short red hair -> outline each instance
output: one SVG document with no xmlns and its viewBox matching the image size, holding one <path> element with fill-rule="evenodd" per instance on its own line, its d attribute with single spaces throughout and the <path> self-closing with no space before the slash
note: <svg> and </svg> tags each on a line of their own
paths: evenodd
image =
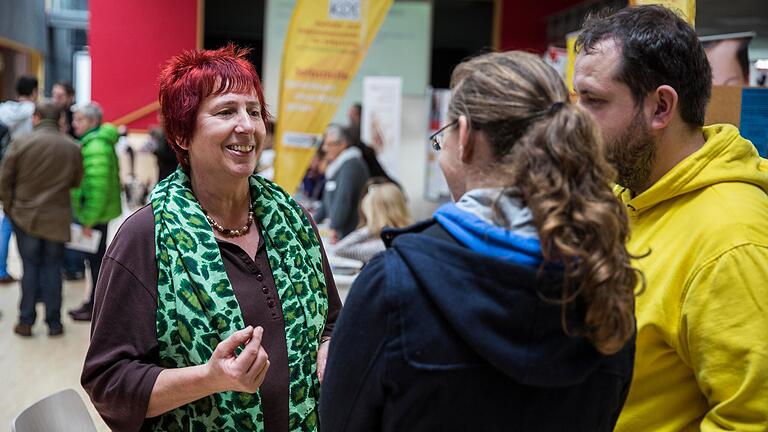
<svg viewBox="0 0 768 432">
<path fill-rule="evenodd" d="M 255 90 L 261 109 L 261 115 L 266 123 L 269 117 L 259 77 L 254 67 L 246 58 L 250 50 L 238 47 L 233 44 L 229 44 L 224 47 L 214 50 L 194 50 L 186 51 L 172 58 L 162 70 L 159 80 L 159 98 L 164 127 L 169 144 L 176 154 L 178 161 L 185 170 L 189 169 L 188 152 L 180 146 L 190 143 L 195 128 L 197 113 L 202 102 L 207 96 L 228 93 L 246 94 Z"/>
</svg>

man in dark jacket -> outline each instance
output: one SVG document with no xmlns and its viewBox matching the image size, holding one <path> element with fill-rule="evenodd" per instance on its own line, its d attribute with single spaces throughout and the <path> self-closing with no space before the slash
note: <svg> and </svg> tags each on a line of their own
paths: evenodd
<svg viewBox="0 0 768 432">
<path fill-rule="evenodd" d="M 336 126 L 332 126 L 327 129 L 322 148 L 328 162 L 325 174 L 326 179 L 321 206 L 315 215 L 316 222 L 321 223 L 326 217 L 330 219 L 330 227 L 333 232 L 331 242 L 339 240 L 354 230 L 358 223 L 358 206 L 362 189 L 370 176 L 370 172 L 363 158 L 361 151 L 350 142 L 348 131 Z"/>
<path fill-rule="evenodd" d="M 24 75 L 17 80 L 16 87 L 17 99 L 4 102 L 0 106 L 0 122 L 8 128 L 9 136 L 3 140 L 6 144 L 10 144 L 10 139 L 14 139 L 33 130 L 33 123 L 32 119 L 35 109 L 35 103 L 38 97 L 38 81 L 36 77 L 29 75 Z M 4 216 L 0 222 L 0 284 L 11 283 L 17 281 L 7 272 L 7 259 L 12 228 L 10 220 Z M 0 148 L 0 158 L 2 158 L 8 147 L 4 146 Z"/>
<path fill-rule="evenodd" d="M 83 169 L 79 147 L 76 142 L 59 131 L 60 109 L 49 100 L 37 104 L 33 119 L 34 131 L 14 141 L 3 159 L 0 171 L 0 198 L 3 202 L 5 210 L 12 222 L 23 264 L 22 293 L 19 322 L 13 331 L 22 336 L 31 336 L 36 316 L 35 306 L 38 296 L 46 305 L 46 321 L 51 336 L 63 335 L 63 328 L 60 317 L 62 285 L 60 271 L 63 261 L 64 245 L 70 238 L 70 221 L 71 209 L 69 189 L 77 186 L 81 180 Z"/>
<path fill-rule="evenodd" d="M 53 85 L 51 96 L 53 101 L 63 112 L 61 120 L 64 127 L 64 131 L 73 138 L 77 138 L 72 124 L 73 120 L 73 116 L 72 107 L 75 101 L 75 91 L 71 83 L 67 81 L 61 81 Z"/>
</svg>

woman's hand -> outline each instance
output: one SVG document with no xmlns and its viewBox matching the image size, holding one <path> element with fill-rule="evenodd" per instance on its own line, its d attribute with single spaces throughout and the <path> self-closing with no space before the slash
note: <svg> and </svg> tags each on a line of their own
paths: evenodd
<svg viewBox="0 0 768 432">
<path fill-rule="evenodd" d="M 262 327 L 253 328 L 250 326 L 244 329 L 234 333 L 226 339 L 220 342 L 215 349 L 211 358 L 206 365 L 211 380 L 217 392 L 226 391 L 234 391 L 255 393 L 263 382 L 270 364 L 267 353 L 261 345 L 263 331 Z M 246 345 L 239 356 L 235 356 L 235 349 L 244 344 Z"/>
<path fill-rule="evenodd" d="M 329 343 L 331 339 L 327 339 L 321 343 L 318 349 L 317 358 L 317 373 L 321 385 L 324 377 L 324 372 L 327 360 Z"/>
</svg>

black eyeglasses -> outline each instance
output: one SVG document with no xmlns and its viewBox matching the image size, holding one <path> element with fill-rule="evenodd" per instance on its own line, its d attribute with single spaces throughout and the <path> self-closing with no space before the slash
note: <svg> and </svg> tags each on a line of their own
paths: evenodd
<svg viewBox="0 0 768 432">
<path fill-rule="evenodd" d="M 445 130 L 453 126 L 457 125 L 458 121 L 459 120 L 455 120 L 447 124 L 438 130 L 438 131 L 431 135 L 429 139 L 432 147 L 436 151 L 440 151 L 444 140 L 443 134 Z"/>
</svg>

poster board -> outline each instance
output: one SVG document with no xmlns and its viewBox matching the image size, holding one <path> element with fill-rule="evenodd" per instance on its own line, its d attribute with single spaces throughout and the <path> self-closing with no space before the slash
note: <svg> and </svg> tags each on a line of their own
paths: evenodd
<svg viewBox="0 0 768 432">
<path fill-rule="evenodd" d="M 425 151 L 427 152 L 426 165 L 426 178 L 424 195 L 426 200 L 434 202 L 444 202 L 450 200 L 450 193 L 447 183 L 439 165 L 438 158 L 439 153 L 432 148 L 427 138 L 433 134 L 448 122 L 448 107 L 450 100 L 451 93 L 449 89 L 431 89 L 428 93 L 429 104 L 430 108 L 428 122 L 428 135 L 425 139 Z"/>
<path fill-rule="evenodd" d="M 373 76 L 363 78 L 363 108 L 361 118 L 361 134 L 363 142 L 367 143 L 376 153 L 378 159 L 388 173 L 398 179 L 401 136 L 402 101 L 402 90 L 403 82 L 401 77 L 384 77 Z"/>
<path fill-rule="evenodd" d="M 740 121 L 742 97 L 742 87 L 730 86 L 713 86 L 712 93 L 705 116 L 705 125 L 724 123 L 730 124 L 739 127 Z"/>
<path fill-rule="evenodd" d="M 713 86 L 712 94 L 705 117 L 705 125 L 724 123 L 731 124 L 739 128 L 741 135 L 752 142 L 762 157 L 768 158 L 768 88 L 745 88 L 734 86 Z"/>
</svg>

